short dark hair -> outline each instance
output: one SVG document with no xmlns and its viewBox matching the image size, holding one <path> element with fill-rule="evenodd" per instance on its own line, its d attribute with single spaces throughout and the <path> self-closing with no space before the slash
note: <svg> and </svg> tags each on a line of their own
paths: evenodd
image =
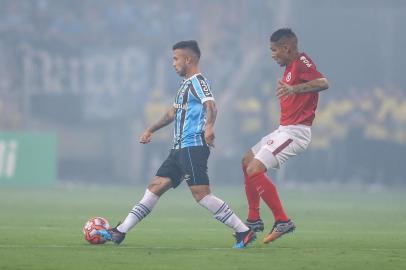
<svg viewBox="0 0 406 270">
<path fill-rule="evenodd" d="M 174 50 L 179 49 L 189 49 L 194 53 L 195 53 L 198 59 L 200 59 L 201 54 L 197 41 L 193 40 L 190 40 L 186 41 L 181 41 L 174 44 L 172 49 Z"/>
<path fill-rule="evenodd" d="M 270 40 L 272 42 L 277 42 L 281 40 L 283 38 L 293 38 L 296 42 L 297 40 L 297 38 L 295 33 L 289 28 L 281 28 L 276 31 L 271 35 Z"/>
</svg>

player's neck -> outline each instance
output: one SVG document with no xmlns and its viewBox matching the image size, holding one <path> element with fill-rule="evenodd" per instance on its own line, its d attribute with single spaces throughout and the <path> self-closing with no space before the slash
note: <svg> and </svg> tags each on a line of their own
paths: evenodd
<svg viewBox="0 0 406 270">
<path fill-rule="evenodd" d="M 288 64 L 286 65 L 288 66 L 298 58 L 299 58 L 300 54 L 300 53 L 301 52 L 297 51 L 293 53 L 291 58 L 290 59 Z"/>
<path fill-rule="evenodd" d="M 185 75 L 185 79 L 191 78 L 193 76 L 200 73 L 200 71 L 198 67 L 191 67 L 186 73 Z"/>
</svg>

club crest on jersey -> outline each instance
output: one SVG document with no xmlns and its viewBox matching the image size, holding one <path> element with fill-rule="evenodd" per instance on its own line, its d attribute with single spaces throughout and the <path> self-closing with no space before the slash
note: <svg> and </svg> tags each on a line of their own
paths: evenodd
<svg viewBox="0 0 406 270">
<path fill-rule="evenodd" d="M 291 72 L 289 72 L 286 76 L 285 80 L 287 81 L 285 82 L 289 82 L 291 79 Z"/>
<path fill-rule="evenodd" d="M 268 140 L 267 143 L 269 145 L 271 145 L 275 142 L 272 140 Z"/>
</svg>

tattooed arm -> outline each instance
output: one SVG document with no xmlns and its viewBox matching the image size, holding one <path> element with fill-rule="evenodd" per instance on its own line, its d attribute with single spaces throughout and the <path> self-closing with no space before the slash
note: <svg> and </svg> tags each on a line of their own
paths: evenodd
<svg viewBox="0 0 406 270">
<path fill-rule="evenodd" d="M 156 131 L 164 127 L 172 122 L 173 122 L 175 115 L 175 109 L 172 105 L 162 117 L 160 120 L 153 124 L 144 131 L 140 138 L 140 143 L 145 144 L 151 142 L 152 134 Z"/>
<path fill-rule="evenodd" d="M 214 147 L 214 141 L 215 137 L 214 132 L 214 126 L 216 118 L 217 112 L 216 106 L 214 101 L 213 100 L 209 100 L 205 102 L 204 101 L 204 105 L 206 110 L 206 115 L 205 134 L 205 138 L 206 142 L 209 146 Z"/>
<path fill-rule="evenodd" d="M 290 95 L 300 93 L 313 92 L 317 92 L 322 91 L 328 89 L 329 85 L 327 79 L 325 78 L 319 78 L 305 83 L 294 85 L 289 85 L 281 81 L 279 81 L 277 89 L 277 96 L 280 97 L 287 95 Z"/>
</svg>

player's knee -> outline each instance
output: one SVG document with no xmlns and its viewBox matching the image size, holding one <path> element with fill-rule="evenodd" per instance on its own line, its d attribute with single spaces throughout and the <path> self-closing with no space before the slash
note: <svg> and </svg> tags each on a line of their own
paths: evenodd
<svg viewBox="0 0 406 270">
<path fill-rule="evenodd" d="M 248 177 L 251 177 L 257 174 L 265 172 L 266 170 L 265 166 L 260 166 L 260 164 L 256 164 L 255 162 L 251 162 L 248 166 L 246 170 Z"/>
<path fill-rule="evenodd" d="M 255 167 L 248 165 L 247 169 L 246 170 L 247 175 L 250 177 L 255 174 L 257 173 L 257 169 Z"/>
<path fill-rule="evenodd" d="M 210 193 L 204 192 L 192 192 L 192 194 L 196 202 L 198 203 L 205 197 Z"/>
<path fill-rule="evenodd" d="M 244 168 L 248 167 L 249 163 L 252 161 L 253 157 L 252 151 L 251 150 L 247 152 L 244 156 L 242 160 L 242 167 Z"/>
<path fill-rule="evenodd" d="M 245 155 L 241 161 L 242 168 L 246 168 L 248 164 L 247 159 L 246 161 L 246 157 Z"/>
<path fill-rule="evenodd" d="M 211 193 L 210 189 L 207 187 L 198 188 L 194 187 L 189 188 L 191 189 L 192 196 L 193 196 L 196 202 L 198 202 L 206 196 Z"/>
<path fill-rule="evenodd" d="M 203 199 L 206 195 L 198 194 L 197 194 L 193 194 L 192 193 L 193 197 L 198 204 L 202 198 Z"/>
<path fill-rule="evenodd" d="M 149 191 L 150 191 L 155 194 L 155 195 L 160 196 L 167 191 L 170 187 L 170 182 L 166 181 L 166 180 L 156 177 L 148 186 Z"/>
<path fill-rule="evenodd" d="M 148 190 L 156 195 L 160 196 L 162 195 L 161 188 L 157 183 L 150 183 L 148 186 Z"/>
</svg>

